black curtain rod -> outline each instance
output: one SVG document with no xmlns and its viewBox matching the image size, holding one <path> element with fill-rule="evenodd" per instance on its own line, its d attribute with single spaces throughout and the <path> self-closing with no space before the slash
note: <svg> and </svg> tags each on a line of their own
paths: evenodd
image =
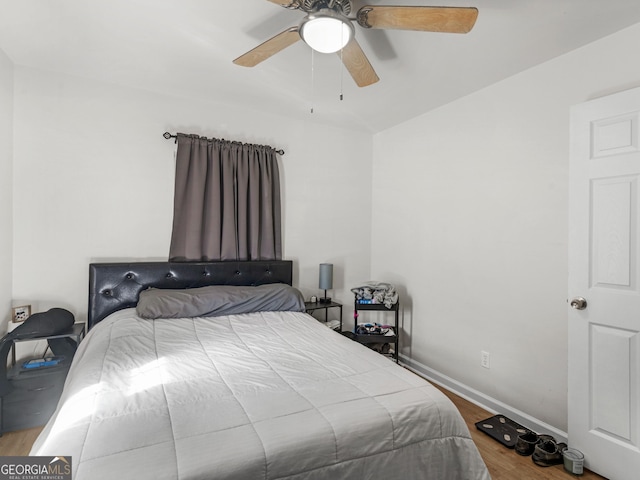
<svg viewBox="0 0 640 480">
<path fill-rule="evenodd" d="M 174 135 L 168 132 L 164 132 L 163 137 L 168 140 L 172 138 L 175 139 L 175 143 L 177 143 L 177 135 Z M 280 155 L 284 155 L 285 153 L 286 152 L 282 149 L 280 149 L 278 150 L 274 149 L 275 152 Z"/>
</svg>

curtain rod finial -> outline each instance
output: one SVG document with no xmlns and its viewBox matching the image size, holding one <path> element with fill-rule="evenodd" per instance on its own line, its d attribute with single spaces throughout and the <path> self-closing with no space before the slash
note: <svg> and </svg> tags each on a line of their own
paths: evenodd
<svg viewBox="0 0 640 480">
<path fill-rule="evenodd" d="M 175 140 L 174 144 L 175 143 L 177 143 L 177 135 L 173 135 L 169 132 L 164 132 L 163 137 L 166 139 L 174 138 Z"/>
</svg>

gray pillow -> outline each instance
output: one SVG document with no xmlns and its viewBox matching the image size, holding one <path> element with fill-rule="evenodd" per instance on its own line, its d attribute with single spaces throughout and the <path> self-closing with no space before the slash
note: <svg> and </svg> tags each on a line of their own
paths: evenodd
<svg viewBox="0 0 640 480">
<path fill-rule="evenodd" d="M 211 286 L 189 289 L 159 289 L 151 288 L 141 292 L 137 308 L 137 312 L 140 317 L 149 319 L 164 318 L 179 318 L 203 316 L 217 316 L 264 311 L 304 311 L 304 300 L 301 293 L 297 289 L 285 284 L 270 284 L 258 286 Z"/>
</svg>

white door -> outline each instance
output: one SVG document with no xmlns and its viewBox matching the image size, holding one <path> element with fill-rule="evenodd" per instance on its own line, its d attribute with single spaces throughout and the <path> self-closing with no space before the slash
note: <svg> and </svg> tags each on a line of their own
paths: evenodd
<svg viewBox="0 0 640 480">
<path fill-rule="evenodd" d="M 576 106 L 571 110 L 571 142 L 569 220 L 569 345 L 568 426 L 569 444 L 585 453 L 585 467 L 613 480 L 639 479 L 640 475 L 640 161 L 639 137 L 640 129 L 640 87 Z M 586 308 L 580 309 L 579 297 L 586 299 Z"/>
</svg>

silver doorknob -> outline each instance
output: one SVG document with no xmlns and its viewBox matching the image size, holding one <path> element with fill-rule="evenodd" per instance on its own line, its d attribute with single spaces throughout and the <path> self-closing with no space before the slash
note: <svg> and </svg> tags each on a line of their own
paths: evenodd
<svg viewBox="0 0 640 480">
<path fill-rule="evenodd" d="M 570 305 L 573 309 L 579 310 L 583 310 L 586 309 L 587 305 L 587 300 L 582 297 L 576 297 L 571 300 Z"/>
</svg>

